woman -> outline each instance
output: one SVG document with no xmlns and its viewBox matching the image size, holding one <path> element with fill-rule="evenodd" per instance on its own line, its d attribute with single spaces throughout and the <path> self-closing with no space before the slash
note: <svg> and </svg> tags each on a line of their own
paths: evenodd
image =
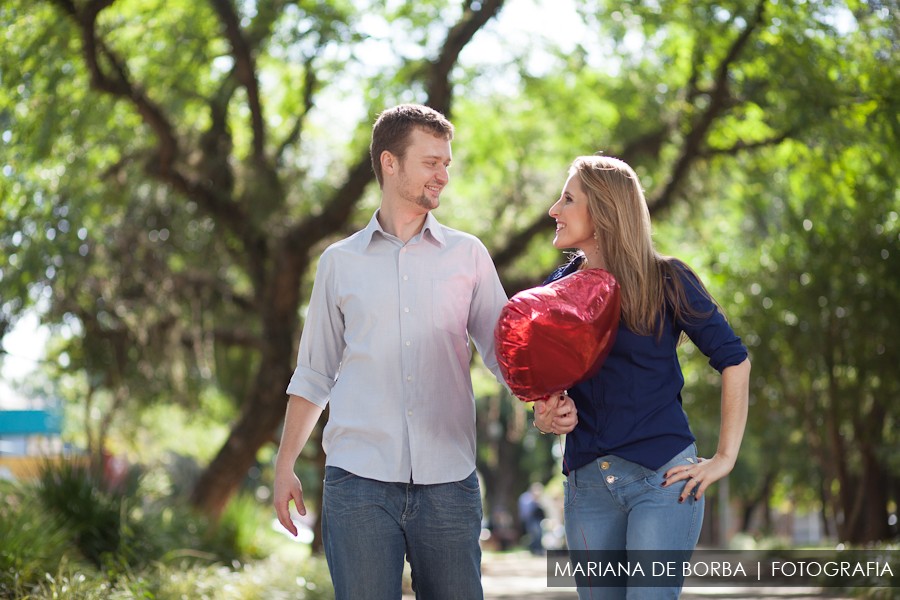
<svg viewBox="0 0 900 600">
<path fill-rule="evenodd" d="M 746 425 L 750 366 L 747 351 L 695 273 L 682 261 L 660 255 L 653 246 L 648 208 L 636 173 L 622 160 L 603 156 L 576 157 L 561 195 L 548 212 L 557 222 L 554 247 L 579 251 L 569 263 L 557 269 L 546 281 L 553 281 L 585 268 L 602 268 L 612 273 L 620 284 L 621 318 L 614 346 L 598 374 L 567 391 L 572 400 L 562 395 L 536 405 L 534 426 L 546 433 L 568 433 L 564 457 L 566 533 L 570 552 L 576 551 L 693 550 L 699 538 L 706 488 L 732 471 Z M 684 381 L 675 348 L 684 334 L 695 343 L 722 377 L 721 421 L 717 451 L 710 459 L 699 458 L 680 396 Z M 577 577 L 579 598 L 604 597 L 678 597 L 683 582 L 679 576 L 669 588 L 591 589 L 589 578 Z"/>
</svg>

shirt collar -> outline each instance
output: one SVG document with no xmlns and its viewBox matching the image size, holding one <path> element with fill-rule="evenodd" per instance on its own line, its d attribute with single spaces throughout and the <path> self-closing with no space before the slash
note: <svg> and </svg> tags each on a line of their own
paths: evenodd
<svg viewBox="0 0 900 600">
<path fill-rule="evenodd" d="M 426 216 L 420 235 L 427 239 L 429 239 L 439 247 L 443 247 L 446 242 L 442 225 L 437 220 L 429 210 Z M 389 235 L 382 227 L 377 218 L 380 209 L 376 209 L 366 227 L 363 231 L 363 238 L 367 246 L 371 243 L 376 232 L 378 232 L 383 236 Z"/>
<path fill-rule="evenodd" d="M 423 234 L 427 233 L 431 238 L 439 247 L 443 247 L 446 243 L 443 228 L 441 225 L 433 215 L 431 211 L 429 211 L 423 226 Z"/>
<path fill-rule="evenodd" d="M 371 217 L 369 222 L 362 232 L 363 234 L 362 238 L 366 247 L 370 244 L 376 232 L 380 232 L 382 235 L 386 235 L 384 231 L 377 219 L 378 210 L 376 210 Z"/>
</svg>

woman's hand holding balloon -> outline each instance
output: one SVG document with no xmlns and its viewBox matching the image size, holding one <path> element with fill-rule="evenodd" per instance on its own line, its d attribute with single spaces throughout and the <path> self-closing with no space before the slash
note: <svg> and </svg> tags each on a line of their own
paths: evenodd
<svg viewBox="0 0 900 600">
<path fill-rule="evenodd" d="M 563 434 L 571 432 L 577 424 L 578 420 L 574 401 L 563 391 L 552 395 L 546 400 L 535 402 L 534 411 L 534 419 L 535 425 L 542 433 Z"/>
</svg>

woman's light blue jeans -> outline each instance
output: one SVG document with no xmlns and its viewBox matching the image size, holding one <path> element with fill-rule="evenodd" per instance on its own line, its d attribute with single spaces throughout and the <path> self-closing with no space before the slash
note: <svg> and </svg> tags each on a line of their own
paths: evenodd
<svg viewBox="0 0 900 600">
<path fill-rule="evenodd" d="M 684 503 L 677 502 L 684 486 L 682 481 L 668 488 L 662 487 L 665 472 L 675 465 L 697 463 L 696 445 L 691 444 L 656 471 L 612 455 L 604 456 L 570 473 L 565 484 L 565 525 L 568 547 L 573 561 L 591 551 L 623 551 L 670 550 L 692 551 L 697 544 L 703 519 L 704 499 L 697 500 L 690 495 Z M 592 587 L 587 579 L 576 577 L 579 599 L 637 598 L 677 598 L 681 589 L 681 583 L 674 587 Z"/>
<path fill-rule="evenodd" d="M 327 466 L 325 475 L 322 524 L 324 546 L 337 600 L 400 600 L 404 557 L 410 562 L 413 586 L 417 598 L 431 600 L 478 600 L 483 598 L 480 569 L 481 553 L 479 543 L 482 515 L 480 491 L 476 472 L 460 482 L 431 485 L 381 482 L 360 477 L 340 468 Z"/>
</svg>

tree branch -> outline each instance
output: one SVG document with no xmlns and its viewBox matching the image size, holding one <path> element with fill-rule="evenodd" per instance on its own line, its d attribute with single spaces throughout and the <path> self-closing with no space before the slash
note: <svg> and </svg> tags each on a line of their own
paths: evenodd
<svg viewBox="0 0 900 600">
<path fill-rule="evenodd" d="M 83 54 L 91 79 L 91 87 L 101 92 L 128 103 L 134 108 L 157 137 L 156 160 L 145 165 L 148 175 L 172 187 L 198 203 L 204 210 L 216 216 L 217 220 L 236 234 L 243 243 L 252 276 L 258 281 L 262 280 L 265 259 L 267 255 L 265 239 L 254 229 L 251 221 L 241 207 L 201 180 L 194 179 L 179 171 L 175 164 L 180 151 L 175 129 L 158 104 L 151 100 L 143 90 L 132 82 L 124 62 L 103 41 L 97 34 L 96 27 L 97 18 L 101 10 L 111 5 L 113 0 L 99 0 L 90 4 L 80 13 L 73 0 L 51 0 L 77 23 L 80 29 L 83 47 Z M 108 69 L 104 69 L 104 63 L 109 65 Z"/>
<path fill-rule="evenodd" d="M 213 274 L 197 269 L 193 269 L 170 274 L 176 289 L 185 287 L 192 288 L 194 292 L 193 296 L 204 297 L 214 297 L 219 301 L 236 306 L 240 310 L 250 312 L 257 311 L 257 306 L 253 299 L 237 292 L 229 283 Z"/>
<path fill-rule="evenodd" d="M 227 346 L 234 346 L 259 350 L 264 347 L 264 341 L 260 335 L 248 328 L 235 327 L 233 328 L 217 328 L 213 329 L 212 334 L 217 344 L 221 344 Z M 191 333 L 186 333 L 181 336 L 181 344 L 189 348 L 195 344 L 196 339 Z"/>
<path fill-rule="evenodd" d="M 728 81 L 730 68 L 736 61 L 758 26 L 762 23 L 767 0 L 758 0 L 754 16 L 733 43 L 726 55 L 718 66 L 708 106 L 692 125 L 683 143 L 681 153 L 673 168 L 668 181 L 658 194 L 648 201 L 651 214 L 658 213 L 671 205 L 681 184 L 686 177 L 693 163 L 701 156 L 703 144 L 715 120 L 727 107 L 730 96 Z"/>
<path fill-rule="evenodd" d="M 369 156 L 367 151 L 364 156 L 359 159 L 349 171 L 343 185 L 336 191 L 321 213 L 308 219 L 294 227 L 286 236 L 287 245 L 292 253 L 296 255 L 306 255 L 310 249 L 326 235 L 341 228 L 349 218 L 355 205 L 363 195 L 366 187 L 374 178 Z"/>
<path fill-rule="evenodd" d="M 553 219 L 549 218 L 546 213 L 541 213 L 525 228 L 516 232 L 513 236 L 508 239 L 502 249 L 493 254 L 493 261 L 498 271 L 508 268 L 521 256 L 530 244 L 533 238 L 541 234 L 550 232 L 555 226 Z"/>
<path fill-rule="evenodd" d="M 210 0 L 222 23 L 225 35 L 232 48 L 232 55 L 235 61 L 234 73 L 241 84 L 246 90 L 250 112 L 253 140 L 252 145 L 254 157 L 261 165 L 264 161 L 265 153 L 266 133 L 256 73 L 256 67 L 251 48 L 241 29 L 239 19 L 231 0 Z"/>
<path fill-rule="evenodd" d="M 461 18 L 449 31 L 438 57 L 432 63 L 427 87 L 428 91 L 428 105 L 449 117 L 451 112 L 452 91 L 450 81 L 450 74 L 457 61 L 462 50 L 485 24 L 498 13 L 504 4 L 504 0 L 485 0 L 478 3 L 479 9 L 473 9 L 476 3 L 468 2 Z"/>
<path fill-rule="evenodd" d="M 670 138 L 673 126 L 669 123 L 665 123 L 656 129 L 638 137 L 627 141 L 626 144 L 619 155 L 615 155 L 630 164 L 637 164 L 641 157 L 650 157 L 654 159 L 658 158 L 665 142 Z"/>
<path fill-rule="evenodd" d="M 202 208 L 216 217 L 217 222 L 221 222 L 242 241 L 250 274 L 255 284 L 260 284 L 265 278 L 265 262 L 268 255 L 268 246 L 265 237 L 257 229 L 244 211 L 238 204 L 220 196 L 214 189 L 185 175 L 174 168 L 165 179 L 168 184 L 178 191 L 197 202 Z"/>
<path fill-rule="evenodd" d="M 282 164 L 284 155 L 288 147 L 295 144 L 299 139 L 301 135 L 303 126 L 307 116 L 314 106 L 314 101 L 315 93 L 318 89 L 319 80 L 313 67 L 313 62 L 314 56 L 309 56 L 304 62 L 303 110 L 297 117 L 289 133 L 280 145 L 276 153 L 275 158 L 278 165 Z"/>
<path fill-rule="evenodd" d="M 81 14 L 72 0 L 51 0 L 76 22 L 80 28 L 85 62 L 90 74 L 92 88 L 129 101 L 156 135 L 158 142 L 158 153 L 159 171 L 164 174 L 170 170 L 179 152 L 178 142 L 174 129 L 160 107 L 147 96 L 145 92 L 131 82 L 125 64 L 97 35 L 96 22 L 100 12 L 111 5 L 114 0 L 97 0 L 87 5 Z M 109 64 L 110 70 L 106 72 L 102 65 L 103 60 Z"/>
<path fill-rule="evenodd" d="M 374 178 L 369 154 L 367 149 L 350 169 L 343 185 L 332 196 L 321 213 L 297 225 L 288 232 L 285 239 L 288 251 L 297 255 L 306 255 L 311 248 L 331 232 L 341 229 L 352 213 L 353 209 L 363 195 L 366 187 Z M 497 13 L 503 4 L 503 0 L 487 0 L 481 4 L 481 10 L 473 10 L 470 6 L 466 8 L 459 22 L 451 28 L 438 58 L 433 64 L 427 88 L 427 105 L 448 115 L 452 90 L 449 84 L 449 75 L 463 48 L 486 22 Z"/>
<path fill-rule="evenodd" d="M 780 144 L 794 135 L 795 131 L 791 129 L 776 136 L 752 142 L 748 142 L 739 140 L 729 147 L 709 147 L 700 153 L 700 156 L 705 158 L 710 156 L 723 155 L 733 156 L 738 154 L 743 151 L 752 150 L 765 147 L 776 146 Z"/>
</svg>

